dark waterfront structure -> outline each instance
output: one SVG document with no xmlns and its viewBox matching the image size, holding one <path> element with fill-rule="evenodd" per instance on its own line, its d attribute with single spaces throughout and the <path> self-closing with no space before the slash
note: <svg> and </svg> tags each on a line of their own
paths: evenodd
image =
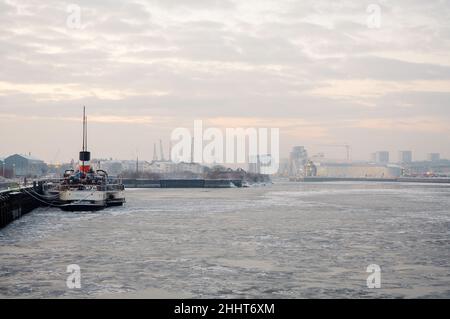
<svg viewBox="0 0 450 319">
<path fill-rule="evenodd" d="M 215 179 L 163 179 L 159 180 L 139 179 L 123 179 L 123 183 L 126 188 L 221 188 L 242 187 L 243 185 L 242 180 L 236 179 L 231 180 Z"/>
<path fill-rule="evenodd" d="M 4 227 L 13 221 L 30 212 L 34 209 L 40 207 L 42 203 L 41 201 L 37 200 L 35 196 L 31 195 L 33 193 L 42 193 L 42 184 L 36 185 L 36 183 L 33 187 L 23 188 L 21 189 L 4 191 L 0 192 L 0 229 Z"/>
</svg>

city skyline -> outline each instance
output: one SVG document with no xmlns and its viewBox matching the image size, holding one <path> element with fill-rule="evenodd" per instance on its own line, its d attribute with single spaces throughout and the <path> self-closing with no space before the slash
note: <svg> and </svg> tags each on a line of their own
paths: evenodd
<svg viewBox="0 0 450 319">
<path fill-rule="evenodd" d="M 341 154 L 342 157 L 330 157 L 324 152 L 311 153 L 306 146 L 307 157 L 314 161 L 322 159 L 327 160 L 341 162 L 367 162 L 401 164 L 416 162 L 434 162 L 442 160 L 447 161 L 450 159 L 443 157 L 440 152 L 430 152 L 421 157 L 416 156 L 415 152 L 410 150 L 398 150 L 393 152 L 384 150 L 379 150 L 368 154 L 367 158 L 363 159 L 344 158 L 345 154 Z M 169 156 L 161 156 L 161 150 L 165 154 L 164 148 L 160 145 L 158 150 L 155 149 L 156 143 L 154 143 L 151 158 L 141 157 L 140 158 L 138 153 L 134 158 L 125 158 L 101 157 L 97 156 L 92 159 L 96 161 L 121 161 L 140 162 L 171 161 L 173 160 Z M 72 162 L 77 163 L 76 157 L 74 157 L 60 161 L 50 161 L 36 156 L 30 152 L 28 153 L 22 153 L 0 154 L 0 161 L 10 156 L 17 155 L 24 156 L 32 159 L 41 160 L 47 164 L 53 165 L 68 164 Z M 293 149 L 304 146 L 297 146 L 292 146 L 292 148 L 288 154 L 283 154 L 280 158 L 281 161 L 289 159 Z M 378 153 L 386 153 L 387 151 L 388 161 L 377 159 Z M 238 163 L 231 164 L 223 163 L 216 163 L 219 165 L 234 167 L 238 167 L 243 166 Z M 201 164 L 208 166 L 214 165 L 214 163 L 198 162 Z M 167 149 L 168 152 L 170 156 L 170 149 Z M 340 147 L 343 145 L 335 145 Z M 193 163 L 198 163 L 194 161 Z"/>
</svg>

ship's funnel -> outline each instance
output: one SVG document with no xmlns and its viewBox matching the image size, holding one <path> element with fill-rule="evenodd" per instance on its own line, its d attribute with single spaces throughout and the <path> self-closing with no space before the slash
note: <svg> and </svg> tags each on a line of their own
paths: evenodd
<svg viewBox="0 0 450 319">
<path fill-rule="evenodd" d="M 79 160 L 82 161 L 86 161 L 84 162 L 90 161 L 90 152 L 86 151 L 81 151 L 79 154 Z"/>
</svg>

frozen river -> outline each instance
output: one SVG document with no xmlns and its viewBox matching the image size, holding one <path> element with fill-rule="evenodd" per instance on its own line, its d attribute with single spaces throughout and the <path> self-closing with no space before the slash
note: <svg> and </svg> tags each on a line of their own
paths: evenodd
<svg viewBox="0 0 450 319">
<path fill-rule="evenodd" d="M 220 189 L 141 189 L 127 190 L 127 205 L 96 212 L 64 212 L 54 208 L 40 208 L 0 230 L 0 296 L 35 298 L 105 297 L 170 298 L 186 297 L 213 298 L 313 298 L 427 297 L 450 298 L 450 187 L 443 185 L 372 183 L 277 183 L 265 187 Z M 67 268 L 72 263 L 81 267 L 81 289 L 70 289 L 66 286 Z M 366 267 L 377 263 L 381 268 L 381 289 L 368 289 Z"/>
</svg>

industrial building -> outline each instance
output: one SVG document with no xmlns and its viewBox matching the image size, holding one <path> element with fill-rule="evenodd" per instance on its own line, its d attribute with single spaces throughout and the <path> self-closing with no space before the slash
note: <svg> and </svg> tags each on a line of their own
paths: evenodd
<svg viewBox="0 0 450 319">
<path fill-rule="evenodd" d="M 413 162 L 405 166 L 405 170 L 407 175 L 414 176 L 428 176 L 433 175 L 446 176 L 450 176 L 450 160 L 442 159 L 438 161 L 427 161 Z"/>
<path fill-rule="evenodd" d="M 358 163 L 348 164 L 350 163 L 321 163 L 317 165 L 317 176 L 324 177 L 352 177 L 359 178 L 363 177 L 370 178 L 393 178 L 398 177 L 402 175 L 402 168 L 398 166 L 394 165 L 382 165 L 378 164 Z"/>
<path fill-rule="evenodd" d="M 289 162 L 289 175 L 292 176 L 300 176 L 304 175 L 304 167 L 308 160 L 308 154 L 306 150 L 303 146 L 295 146 L 290 153 Z"/>
<path fill-rule="evenodd" d="M 14 177 L 15 176 L 25 177 L 29 176 L 31 177 L 44 175 L 47 171 L 48 168 L 46 164 L 41 160 L 31 156 L 32 155 L 26 155 L 14 154 L 4 159 L 6 169 L 11 170 Z"/>
</svg>

